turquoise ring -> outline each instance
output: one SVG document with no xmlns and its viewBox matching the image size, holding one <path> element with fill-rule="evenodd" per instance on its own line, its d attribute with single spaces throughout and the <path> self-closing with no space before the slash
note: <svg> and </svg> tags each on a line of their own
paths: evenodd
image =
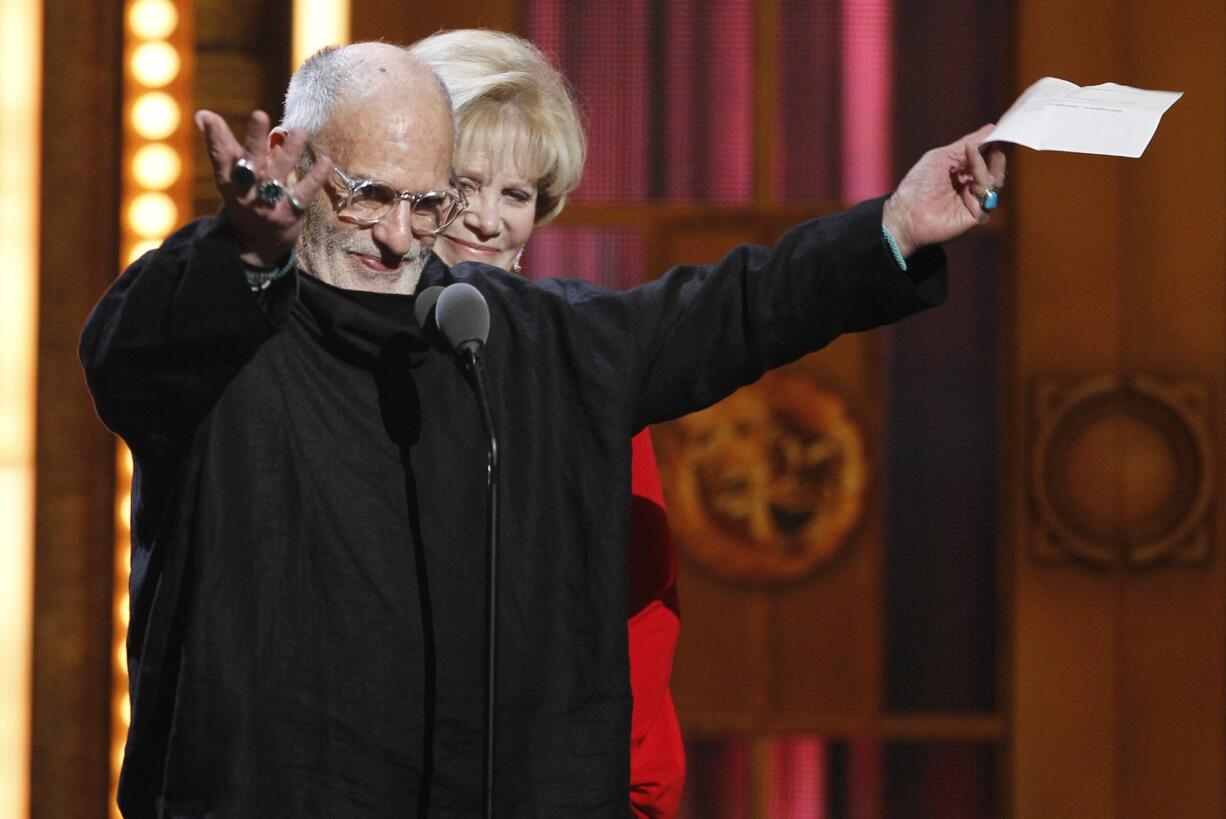
<svg viewBox="0 0 1226 819">
<path fill-rule="evenodd" d="M 978 199 L 981 205 L 981 209 L 985 212 L 989 212 L 995 209 L 999 203 L 999 192 L 997 188 L 988 185 L 983 195 Z"/>
</svg>

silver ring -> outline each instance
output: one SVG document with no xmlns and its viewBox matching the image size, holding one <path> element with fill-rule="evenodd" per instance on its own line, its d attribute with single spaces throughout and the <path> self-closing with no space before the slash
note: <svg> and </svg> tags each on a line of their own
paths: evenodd
<svg viewBox="0 0 1226 819">
<path fill-rule="evenodd" d="M 247 157 L 243 156 L 236 160 L 231 167 L 229 178 L 231 183 L 240 195 L 245 195 L 255 183 L 257 178 L 254 166 Z"/>
<path fill-rule="evenodd" d="M 302 202 L 296 197 L 292 191 L 286 190 L 286 199 L 294 213 L 301 215 L 306 209 Z"/>
<path fill-rule="evenodd" d="M 274 179 L 269 179 L 260 184 L 257 191 L 257 197 L 259 201 L 270 206 L 275 206 L 278 201 L 285 195 L 286 189 L 283 183 Z"/>
</svg>

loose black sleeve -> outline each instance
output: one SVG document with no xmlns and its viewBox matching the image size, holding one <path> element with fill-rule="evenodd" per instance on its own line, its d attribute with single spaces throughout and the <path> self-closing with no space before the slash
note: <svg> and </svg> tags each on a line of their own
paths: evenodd
<svg viewBox="0 0 1226 819">
<path fill-rule="evenodd" d="M 883 200 L 877 198 L 842 213 L 816 219 L 788 231 L 773 248 L 743 245 L 712 266 L 677 266 L 660 279 L 626 293 L 620 333 L 630 340 L 627 362 L 637 398 L 632 410 L 635 429 L 709 406 L 769 370 L 822 347 L 842 333 L 871 329 L 944 301 L 947 282 L 944 253 L 938 248 L 925 249 L 909 259 L 906 273 L 899 269 L 880 231 Z"/>
<path fill-rule="evenodd" d="M 127 269 L 105 294 L 87 320 L 80 343 L 80 354 L 98 413 L 106 425 L 125 439 L 133 451 L 160 457 L 181 450 L 198 421 L 211 409 L 222 389 L 265 340 L 285 326 L 297 287 L 296 275 L 288 275 L 258 296 L 252 293 L 242 271 L 238 247 L 226 221 L 221 217 L 195 221 L 173 234 L 160 248 L 147 254 Z"/>
</svg>

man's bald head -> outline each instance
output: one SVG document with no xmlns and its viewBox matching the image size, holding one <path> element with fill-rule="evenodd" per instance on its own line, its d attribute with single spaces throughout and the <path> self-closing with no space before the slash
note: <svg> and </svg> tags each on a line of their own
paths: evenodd
<svg viewBox="0 0 1226 819">
<path fill-rule="evenodd" d="M 454 129 L 450 101 L 444 86 L 428 66 L 401 47 L 379 42 L 364 42 L 345 46 L 327 47 L 315 53 L 293 75 L 286 93 L 284 118 L 279 127 L 288 130 L 302 129 L 314 137 L 327 128 L 342 112 L 351 116 L 380 102 L 384 111 L 388 102 L 393 100 L 404 116 L 428 128 L 444 127 L 450 132 Z"/>
</svg>

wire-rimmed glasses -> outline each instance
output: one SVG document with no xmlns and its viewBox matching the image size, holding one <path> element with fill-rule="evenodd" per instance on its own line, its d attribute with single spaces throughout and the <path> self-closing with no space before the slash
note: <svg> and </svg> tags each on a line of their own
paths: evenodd
<svg viewBox="0 0 1226 819">
<path fill-rule="evenodd" d="M 374 225 L 391 213 L 402 199 L 407 201 L 411 214 L 412 230 L 418 234 L 436 235 L 447 227 L 461 214 L 468 204 L 452 172 L 450 179 L 451 188 L 421 192 L 400 191 L 385 182 L 352 177 L 334 165 L 333 172 L 343 185 L 346 199 L 338 211 L 340 216 L 363 225 Z"/>
</svg>

